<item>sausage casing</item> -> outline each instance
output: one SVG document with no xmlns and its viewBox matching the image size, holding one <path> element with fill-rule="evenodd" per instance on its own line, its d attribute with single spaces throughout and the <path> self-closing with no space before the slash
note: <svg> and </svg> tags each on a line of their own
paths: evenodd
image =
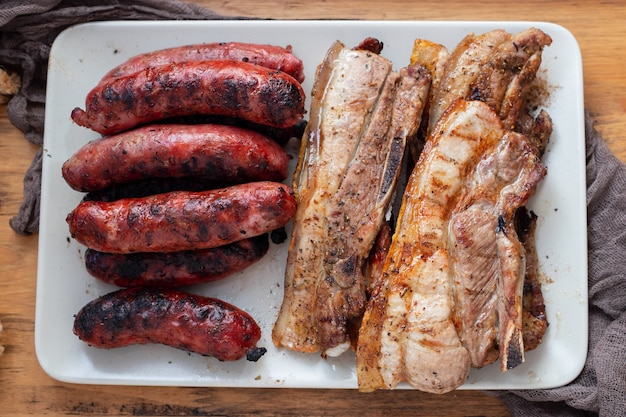
<svg viewBox="0 0 626 417">
<path fill-rule="evenodd" d="M 90 248 L 103 252 L 116 253 L 149 252 L 173 252 L 185 250 L 195 250 L 216 247 L 265 233 L 283 226 L 291 219 L 295 212 L 296 202 L 290 187 L 281 183 L 266 181 L 258 181 L 202 192 L 178 191 L 139 198 L 122 199 L 110 202 L 82 201 L 67 217 L 70 233 L 79 242 Z"/>
<path fill-rule="evenodd" d="M 264 353 L 264 349 L 255 347 L 261 335 L 260 327 L 251 316 L 237 307 L 221 300 L 170 289 L 161 289 L 141 287 L 118 290 L 104 295 L 86 304 L 75 316 L 73 331 L 80 339 L 92 346 L 107 349 L 132 345 L 156 343 L 165 345 L 206 356 L 212 356 L 222 361 L 230 361 L 237 360 L 249 355 L 258 360 L 258 353 Z"/>
<path fill-rule="evenodd" d="M 225 184 L 241 183 L 257 180 L 281 181 L 287 178 L 289 158 L 283 148 L 271 139 L 257 132 L 239 127 L 216 124 L 187 125 L 183 124 L 157 124 L 141 127 L 114 135 L 96 139 L 84 145 L 63 164 L 62 175 L 70 187 L 81 192 L 98 191 L 120 184 L 151 178 L 197 178 L 205 181 L 219 181 Z"/>
<path fill-rule="evenodd" d="M 113 201 L 125 198 L 134 198 L 176 191 L 204 191 L 212 189 L 222 188 L 233 184 L 226 184 L 219 181 L 204 181 L 200 179 L 184 177 L 182 178 L 148 178 L 138 181 L 122 183 L 116 185 L 102 190 L 89 192 L 83 196 L 83 201 Z"/>
<path fill-rule="evenodd" d="M 115 254 L 96 251 L 92 249 L 87 249 L 84 256 L 87 271 L 93 276 L 105 282 L 122 287 L 146 286 L 171 288 L 216 281 L 227 277 L 246 268 L 262 258 L 267 252 L 269 248 L 269 241 L 267 233 L 219 247 L 201 250 L 164 253 L 147 253 Z"/>
<path fill-rule="evenodd" d="M 218 43 L 195 44 L 163 49 L 134 56 L 110 71 L 104 76 L 103 80 L 129 75 L 149 67 L 164 65 L 175 62 L 211 60 L 230 60 L 246 62 L 285 72 L 292 76 L 299 82 L 304 82 L 304 72 L 302 60 L 294 55 L 290 46 L 285 48 L 275 45 L 234 42 L 220 42 Z"/>
<path fill-rule="evenodd" d="M 109 135 L 156 121 L 178 116 L 198 115 L 217 115 L 235 117 L 251 122 L 279 128 L 287 128 L 296 124 L 304 115 L 305 95 L 300 83 L 288 74 L 250 63 L 218 60 L 214 61 L 190 61 L 149 68 L 130 75 L 102 82 L 89 92 L 86 99 L 86 111 L 76 107 L 70 116 L 78 125 L 89 128 L 104 135 Z"/>
</svg>

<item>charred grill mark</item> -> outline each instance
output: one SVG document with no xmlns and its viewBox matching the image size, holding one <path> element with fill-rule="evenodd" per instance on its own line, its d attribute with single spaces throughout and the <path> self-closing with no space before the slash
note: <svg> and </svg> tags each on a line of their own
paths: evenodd
<svg viewBox="0 0 626 417">
<path fill-rule="evenodd" d="M 259 86 L 259 93 L 260 102 L 267 107 L 267 111 L 271 118 L 281 125 L 290 117 L 290 113 L 289 109 L 299 108 L 303 106 L 303 97 L 300 93 L 295 83 L 289 82 L 285 79 L 281 77 L 271 77 L 268 82 Z"/>
<path fill-rule="evenodd" d="M 191 79 L 188 78 L 183 81 L 179 77 L 173 76 L 180 71 L 176 66 L 171 67 L 164 71 L 158 71 L 156 76 L 154 82 L 159 88 L 165 91 L 173 91 L 181 87 L 181 85 L 186 88 L 189 86 L 193 87 L 195 84 L 196 88 L 200 85 L 193 83 L 193 78 Z M 143 85 L 145 86 L 145 82 Z"/>
<path fill-rule="evenodd" d="M 136 205 L 132 205 L 129 207 L 127 219 L 127 224 L 130 229 L 133 229 L 136 224 L 141 221 L 142 215 L 142 208 Z M 152 206 L 151 213 L 155 210 L 155 206 Z"/>
<path fill-rule="evenodd" d="M 196 156 L 191 156 L 187 159 L 181 162 L 181 172 L 186 176 L 191 176 L 196 171 L 198 164 L 198 160 Z M 205 167 L 209 166 L 208 170 L 205 168 L 204 172 L 210 173 L 215 172 L 215 164 L 211 161 L 206 161 Z"/>
<path fill-rule="evenodd" d="M 210 232 L 209 228 L 205 222 L 199 221 L 198 224 L 198 238 L 202 241 L 206 241 L 208 240 L 210 236 Z"/>
<path fill-rule="evenodd" d="M 156 216 L 160 215 L 162 211 L 162 206 L 155 204 L 154 204 L 150 206 L 150 211 L 151 215 Z"/>
<path fill-rule="evenodd" d="M 193 77 L 187 80 L 183 84 L 186 94 L 186 98 L 194 100 L 197 96 L 201 97 L 203 92 L 201 79 L 198 77 Z"/>
<path fill-rule="evenodd" d="M 357 267 L 357 261 L 354 256 L 351 256 L 343 262 L 342 267 L 342 272 L 347 275 L 354 275 L 356 271 Z"/>
<path fill-rule="evenodd" d="M 101 96 L 107 104 L 111 104 L 112 103 L 119 100 L 119 95 L 113 86 L 109 85 L 111 86 L 108 86 L 102 91 Z M 93 98 L 97 99 L 99 95 L 95 94 L 94 93 Z"/>
<path fill-rule="evenodd" d="M 130 111 L 133 107 L 138 98 L 138 95 L 131 84 L 126 84 L 121 92 L 121 101 L 124 105 L 124 111 Z"/>
<path fill-rule="evenodd" d="M 485 92 L 482 87 L 483 86 L 472 85 L 468 94 L 468 99 L 471 100 L 486 101 L 487 97 L 484 93 L 486 93 Z"/>
<path fill-rule="evenodd" d="M 247 92 L 247 89 L 242 86 L 241 80 L 228 78 L 223 80 L 222 84 L 218 88 L 220 99 L 222 103 L 225 107 L 234 111 L 242 107 L 247 106 L 250 102 L 250 98 Z"/>
</svg>

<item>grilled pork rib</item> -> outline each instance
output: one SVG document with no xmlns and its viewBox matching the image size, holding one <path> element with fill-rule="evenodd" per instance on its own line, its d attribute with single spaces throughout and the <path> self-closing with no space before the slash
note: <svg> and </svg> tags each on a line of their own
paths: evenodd
<svg viewBox="0 0 626 417">
<path fill-rule="evenodd" d="M 448 392 L 460 386 L 467 377 L 471 366 L 481 366 L 500 357 L 505 370 L 523 361 L 523 342 L 521 337 L 522 287 L 525 272 L 524 249 L 517 237 L 513 221 L 516 210 L 526 202 L 546 172 L 534 143 L 523 135 L 508 131 L 490 106 L 480 101 L 456 100 L 444 114 L 429 138 L 408 183 L 396 228 L 383 269 L 383 275 L 376 286 L 366 309 L 360 330 L 357 352 L 357 371 L 360 390 L 392 389 L 403 380 L 419 390 L 436 393 Z"/>
<path fill-rule="evenodd" d="M 304 352 L 321 351 L 323 356 L 337 356 L 349 349 L 351 344 L 348 328 L 349 322 L 362 314 L 365 307 L 366 281 L 363 272 L 370 251 L 381 228 L 394 192 L 407 138 L 416 132 L 430 85 L 430 75 L 423 67 L 413 65 L 394 73 L 391 62 L 369 49 L 348 49 L 338 41 L 330 49 L 318 70 L 312 93 L 310 120 L 304 135 L 299 162 L 293 181 L 298 203 L 287 263 L 283 304 L 273 330 L 273 340 L 276 345 Z"/>
<path fill-rule="evenodd" d="M 551 38 L 539 29 L 532 28 L 513 35 L 503 30 L 495 30 L 479 35 L 469 34 L 457 45 L 445 62 L 444 73 L 439 81 L 437 89 L 432 92 L 433 97 L 429 112 L 429 132 L 433 129 L 442 113 L 458 98 L 482 101 L 490 105 L 503 121 L 506 129 L 519 131 L 518 122 L 525 110 L 524 106 L 527 92 L 535 77 L 541 63 L 543 48 L 551 44 Z"/>
<path fill-rule="evenodd" d="M 437 125 L 436 132 L 427 142 L 419 160 L 409 179 L 397 225 L 383 270 L 383 276 L 376 287 L 365 312 L 359 335 L 357 354 L 357 371 L 360 390 L 394 389 L 400 381 L 408 381 L 413 387 L 429 392 L 445 392 L 458 386 L 466 379 L 470 368 L 470 356 L 462 345 L 452 319 L 453 302 L 448 272 L 449 260 L 446 233 L 447 219 L 454 206 L 454 199 L 461 189 L 469 171 L 485 150 L 494 146 L 502 135 L 499 119 L 485 103 L 458 100 L 445 114 Z"/>
<path fill-rule="evenodd" d="M 450 218 L 449 232 L 455 323 L 462 342 L 470 354 L 473 367 L 482 367 L 500 357 L 505 370 L 519 363 L 508 360 L 513 357 L 523 360 L 523 343 L 519 340 L 522 324 L 521 304 L 522 290 L 525 262 L 525 250 L 519 247 L 516 230 L 511 228 L 512 215 L 534 192 L 539 182 L 546 174 L 546 170 L 540 160 L 537 149 L 527 137 L 513 132 L 507 132 L 495 150 L 484 155 L 465 188 Z M 511 337 L 498 337 L 497 328 L 507 328 Z M 501 346 L 499 355 L 495 348 Z M 510 311 L 504 306 L 513 306 Z"/>
<path fill-rule="evenodd" d="M 522 321 L 523 327 L 522 332 L 525 351 L 534 350 L 541 342 L 549 324 L 547 321 L 544 301 L 539 274 L 538 260 L 535 242 L 535 234 L 538 216 L 525 208 L 521 208 L 517 211 L 515 219 L 516 229 L 519 237 L 524 246 L 526 255 L 526 269 L 522 304 L 523 308 L 522 314 L 523 316 Z"/>
<path fill-rule="evenodd" d="M 425 121 L 419 132 L 425 144 L 410 143 L 413 158 L 424 147 L 407 185 L 398 220 L 381 276 L 375 285 L 361 324 L 357 352 L 357 372 L 360 390 L 393 389 L 401 380 L 426 392 L 443 393 L 454 389 L 464 382 L 471 366 L 480 367 L 499 359 L 503 372 L 524 361 L 524 349 L 536 347 L 546 328 L 540 287 L 536 274 L 533 233 L 518 238 L 515 220 L 547 171 L 540 161 L 552 131 L 552 121 L 545 110 L 532 116 L 529 94 L 541 62 L 543 48 L 551 43 L 551 37 L 539 30 L 532 28 L 514 35 L 500 30 L 465 37 L 451 53 L 431 42 L 416 40 L 411 59 L 423 59 L 434 75 Z M 523 296 L 524 285 L 531 294 Z M 532 265 L 526 263 L 527 251 L 530 258 Z M 532 346 L 524 346 L 527 339 Z"/>
</svg>

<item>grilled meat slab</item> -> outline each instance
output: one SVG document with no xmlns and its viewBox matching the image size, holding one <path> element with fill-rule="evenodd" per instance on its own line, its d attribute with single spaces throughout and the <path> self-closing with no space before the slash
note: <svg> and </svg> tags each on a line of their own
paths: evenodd
<svg viewBox="0 0 626 417">
<path fill-rule="evenodd" d="M 516 212 L 515 223 L 519 238 L 524 246 L 526 255 L 526 269 L 522 304 L 523 308 L 522 313 L 522 332 L 525 351 L 534 350 L 541 342 L 549 324 L 547 320 L 544 301 L 539 273 L 539 269 L 537 253 L 534 236 L 536 231 L 538 216 L 525 208 L 521 208 Z"/>
<path fill-rule="evenodd" d="M 432 93 L 433 97 L 429 112 L 429 132 L 433 129 L 442 113 L 458 98 L 483 101 L 490 105 L 504 122 L 504 126 L 510 130 L 518 130 L 518 122 L 525 110 L 524 105 L 527 91 L 535 78 L 541 62 L 544 47 L 550 45 L 552 40 L 547 34 L 537 28 L 530 28 L 516 34 L 510 34 L 503 30 L 495 30 L 479 35 L 469 34 L 457 45 L 445 62 L 445 66 L 437 87 Z"/>
<path fill-rule="evenodd" d="M 509 356 L 524 360 L 523 344 L 520 340 L 522 324 L 522 287 L 526 257 L 524 248 L 519 246 L 516 229 L 511 230 L 512 216 L 520 206 L 526 203 L 546 173 L 545 166 L 541 163 L 537 149 L 532 141 L 519 133 L 507 132 L 493 152 L 486 153 L 478 164 L 450 217 L 449 234 L 455 322 L 460 338 L 470 355 L 473 367 L 481 367 L 501 357 L 506 370 L 517 365 L 519 361 L 509 361 Z M 500 338 L 496 329 L 509 328 L 508 333 Z M 495 349 L 501 347 L 499 355 Z"/>
<path fill-rule="evenodd" d="M 470 356 L 462 345 L 452 319 L 453 303 L 449 274 L 449 259 L 446 235 L 447 220 L 467 176 L 485 150 L 492 148 L 502 135 L 501 125 L 496 115 L 484 103 L 458 100 L 442 117 L 410 177 L 402 204 L 397 225 L 383 270 L 383 276 L 376 287 L 366 309 L 360 331 L 357 352 L 357 371 L 360 390 L 394 389 L 400 381 L 408 381 L 413 387 L 429 392 L 445 392 L 458 386 L 466 379 L 470 368 Z"/>
<path fill-rule="evenodd" d="M 395 187 L 403 157 L 407 138 L 416 133 L 430 85 L 430 73 L 420 66 L 407 67 L 398 72 L 393 71 L 391 62 L 370 49 L 348 49 L 338 41 L 330 49 L 318 69 L 312 93 L 310 120 L 304 135 L 299 161 L 293 184 L 298 204 L 287 261 L 283 304 L 273 330 L 273 340 L 276 345 L 304 352 L 321 351 L 323 356 L 337 356 L 349 349 L 351 344 L 348 327 L 351 320 L 360 316 L 365 308 L 366 278 L 363 273 L 371 249 L 384 221 Z"/>
<path fill-rule="evenodd" d="M 457 100 L 443 114 L 428 140 L 408 183 L 396 228 L 383 269 L 383 275 L 375 287 L 362 321 L 357 350 L 357 371 L 360 390 L 392 389 L 403 380 L 421 391 L 440 393 L 451 391 L 465 382 L 471 366 L 481 366 L 500 356 L 505 370 L 523 360 L 523 342 L 521 338 L 521 292 L 525 274 L 524 249 L 517 236 L 513 222 L 516 210 L 526 202 L 546 173 L 533 142 L 524 136 L 507 130 L 496 112 L 485 102 Z"/>
</svg>

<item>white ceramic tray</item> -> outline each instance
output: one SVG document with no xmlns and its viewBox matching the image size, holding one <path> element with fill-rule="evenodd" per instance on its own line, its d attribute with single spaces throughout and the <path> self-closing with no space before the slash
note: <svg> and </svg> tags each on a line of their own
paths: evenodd
<svg viewBox="0 0 626 417">
<path fill-rule="evenodd" d="M 220 282 L 193 287 L 188 290 L 230 301 L 251 313 L 261 326 L 263 334 L 260 344 L 269 350 L 257 363 L 244 361 L 225 363 L 158 345 L 102 350 L 87 346 L 72 334 L 73 315 L 87 302 L 116 288 L 97 281 L 85 271 L 82 246 L 70 238 L 65 218 L 83 196 L 70 189 L 61 177 L 61 164 L 81 146 L 98 135 L 71 122 L 70 113 L 75 106 L 84 106 L 85 95 L 109 69 L 135 54 L 162 48 L 199 42 L 242 41 L 293 46 L 293 52 L 303 59 L 306 71 L 305 92 L 310 93 L 316 67 L 336 39 L 352 47 L 369 35 L 384 41 L 383 55 L 392 60 L 397 68 L 407 65 L 415 38 L 426 38 L 453 48 L 466 34 L 500 28 L 514 33 L 535 25 L 553 37 L 553 44 L 545 50 L 541 76 L 546 78 L 551 94 L 546 106 L 553 119 L 555 128 L 545 159 L 549 172 L 529 206 L 539 215 L 537 242 L 541 269 L 548 280 L 543 287 L 550 326 L 541 347 L 528 353 L 526 362 L 512 371 L 500 373 L 497 364 L 473 371 L 461 389 L 524 389 L 553 387 L 566 384 L 578 375 L 584 363 L 587 349 L 587 271 L 583 92 L 581 57 L 577 42 L 567 30 L 554 24 L 535 22 L 429 22 L 407 21 L 199 21 L 195 22 L 106 22 L 85 24 L 65 30 L 55 41 L 50 54 L 45 129 L 35 332 L 36 352 L 42 368 L 55 379 L 77 383 L 190 386 L 353 388 L 357 387 L 353 353 L 334 359 L 323 360 L 317 354 L 305 355 L 275 348 L 271 341 L 271 329 L 282 300 L 282 285 L 287 244 L 273 245 L 265 258 L 245 271 Z"/>
</svg>

